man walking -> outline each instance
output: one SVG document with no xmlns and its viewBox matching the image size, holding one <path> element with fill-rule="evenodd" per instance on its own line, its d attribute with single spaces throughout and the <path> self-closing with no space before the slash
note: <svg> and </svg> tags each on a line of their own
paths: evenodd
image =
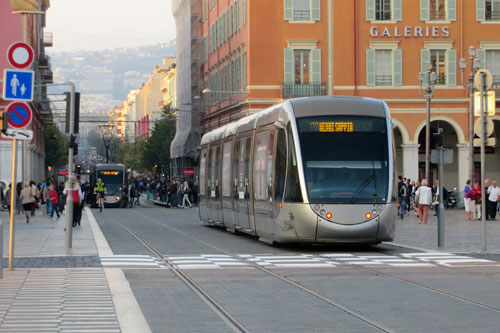
<svg viewBox="0 0 500 333">
<path fill-rule="evenodd" d="M 495 221 L 496 221 L 496 217 L 497 205 L 500 194 L 500 189 L 497 185 L 497 184 L 496 180 L 492 181 L 492 185 L 488 190 L 488 200 L 489 212 L 490 220 Z"/>
</svg>

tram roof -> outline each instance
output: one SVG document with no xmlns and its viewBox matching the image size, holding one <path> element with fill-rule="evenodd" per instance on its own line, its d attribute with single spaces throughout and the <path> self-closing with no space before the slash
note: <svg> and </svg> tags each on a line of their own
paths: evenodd
<svg viewBox="0 0 500 333">
<path fill-rule="evenodd" d="M 307 97 L 294 99 L 290 100 L 296 118 L 315 116 L 325 116 L 335 114 L 346 114 L 360 116 L 386 117 L 384 103 L 380 100 L 369 98 L 345 96 L 322 96 L 320 97 Z"/>
</svg>

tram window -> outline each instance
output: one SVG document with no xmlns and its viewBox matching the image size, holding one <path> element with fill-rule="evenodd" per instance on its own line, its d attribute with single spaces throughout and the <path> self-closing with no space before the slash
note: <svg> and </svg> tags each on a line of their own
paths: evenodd
<svg viewBox="0 0 500 333">
<path fill-rule="evenodd" d="M 276 153 L 275 170 L 275 200 L 279 202 L 283 200 L 283 190 L 285 181 L 286 161 L 286 143 L 285 134 L 284 130 L 279 130 L 277 137 Z"/>
<path fill-rule="evenodd" d="M 222 147 L 218 146 L 217 147 L 213 149 L 214 156 L 213 157 L 213 162 L 212 177 L 213 181 L 212 186 L 212 193 L 215 198 L 219 198 L 220 192 L 219 175 L 219 171 L 221 164 L 221 148 Z"/>
<path fill-rule="evenodd" d="M 288 173 L 286 179 L 286 185 L 285 202 L 303 202 L 298 173 L 297 161 L 295 151 L 295 147 L 292 133 L 290 123 L 288 126 L 288 155 L 287 160 L 288 168 L 287 166 Z"/>
<path fill-rule="evenodd" d="M 239 185 L 240 181 L 240 177 L 242 178 L 241 172 L 239 166 L 240 162 L 241 146 L 241 141 L 236 141 L 233 153 L 233 166 L 234 188 L 234 198 L 238 198 L 239 196 L 239 190 L 238 190 L 241 185 Z"/>
<path fill-rule="evenodd" d="M 222 193 L 223 197 L 229 197 L 230 195 L 230 187 L 231 155 L 232 142 L 227 142 L 225 143 L 224 144 L 223 154 L 222 171 Z"/>
</svg>

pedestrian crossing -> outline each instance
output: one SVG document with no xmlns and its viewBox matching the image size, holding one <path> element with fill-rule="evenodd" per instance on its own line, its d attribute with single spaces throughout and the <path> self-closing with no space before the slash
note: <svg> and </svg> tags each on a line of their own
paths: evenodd
<svg viewBox="0 0 500 333">
<path fill-rule="evenodd" d="M 135 268 L 148 269 L 162 269 L 166 268 L 165 264 L 160 260 L 154 257 L 146 255 L 101 255 L 100 258 L 102 266 L 108 268 L 114 268 L 131 269 Z"/>
<path fill-rule="evenodd" d="M 324 253 L 318 254 L 277 255 L 267 254 L 258 255 L 252 254 L 238 254 L 234 256 L 226 255 L 209 254 L 182 256 L 166 256 L 165 258 L 172 267 L 179 269 L 209 269 L 232 268 L 251 268 L 255 265 L 271 269 L 280 268 L 332 268 L 353 266 L 374 267 L 436 267 L 440 266 L 451 267 L 460 267 L 486 265 L 500 265 L 499 263 L 491 260 L 476 258 L 468 256 L 448 253 L 403 253 L 395 255 L 365 255 L 346 253 Z"/>
</svg>

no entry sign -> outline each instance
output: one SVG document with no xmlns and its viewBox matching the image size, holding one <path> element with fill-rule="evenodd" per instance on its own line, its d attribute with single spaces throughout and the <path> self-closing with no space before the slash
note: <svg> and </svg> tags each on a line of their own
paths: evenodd
<svg viewBox="0 0 500 333">
<path fill-rule="evenodd" d="M 11 127 L 19 129 L 27 126 L 31 123 L 32 117 L 32 112 L 30 107 L 26 103 L 20 102 L 14 102 L 9 104 L 7 108 L 8 116 L 8 123 Z"/>
<path fill-rule="evenodd" d="M 10 64 L 14 67 L 18 69 L 22 69 L 30 66 L 34 59 L 34 52 L 32 48 L 29 44 L 22 42 L 16 42 L 9 46 L 7 53 L 7 57 Z"/>
</svg>

